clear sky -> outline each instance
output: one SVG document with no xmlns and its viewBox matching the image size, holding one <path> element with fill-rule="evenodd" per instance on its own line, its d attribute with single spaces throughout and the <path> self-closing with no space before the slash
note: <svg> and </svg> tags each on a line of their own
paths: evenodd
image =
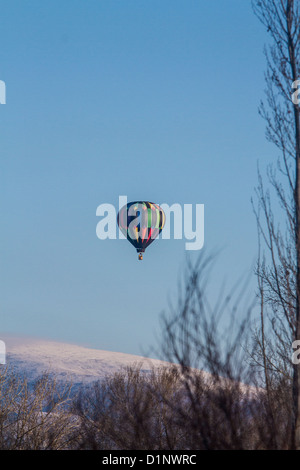
<svg viewBox="0 0 300 470">
<path fill-rule="evenodd" d="M 6 105 L 0 105 L 0 189 L 1 193 L 0 274 L 0 332 L 29 335 L 84 344 L 96 348 L 139 354 L 155 343 L 161 312 L 168 307 L 168 298 L 176 299 L 177 282 L 186 259 L 185 240 L 160 240 L 153 243 L 140 263 L 134 248 L 125 240 L 99 240 L 96 236 L 96 207 L 103 203 L 118 204 L 118 195 L 127 195 L 128 200 L 149 200 L 158 203 L 205 204 L 205 249 L 210 252 L 222 248 L 212 280 L 217 291 L 224 279 L 229 287 L 252 269 L 257 250 L 256 227 L 250 200 L 256 184 L 257 161 L 264 163 L 276 157 L 276 151 L 264 138 L 264 123 L 256 110 L 263 95 L 265 62 L 262 48 L 267 39 L 265 31 L 252 12 L 249 0 L 65 0 L 46 2 L 38 0 L 1 0 L 0 33 L 0 79 L 5 81 L 7 89 Z M 249 285 L 254 295 L 255 279 Z M 198 252 L 188 252 L 194 259 Z"/>
</svg>

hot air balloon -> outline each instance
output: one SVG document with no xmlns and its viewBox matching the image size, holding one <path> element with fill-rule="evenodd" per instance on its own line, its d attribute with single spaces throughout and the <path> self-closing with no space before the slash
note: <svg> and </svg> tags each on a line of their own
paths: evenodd
<svg viewBox="0 0 300 470">
<path fill-rule="evenodd" d="M 155 239 L 162 230 L 165 223 L 165 214 L 159 205 L 148 201 L 135 201 L 128 203 L 120 209 L 117 218 L 118 225 L 122 233 L 135 248 L 139 254 L 139 260 L 143 260 L 143 254 L 145 250 Z"/>
</svg>

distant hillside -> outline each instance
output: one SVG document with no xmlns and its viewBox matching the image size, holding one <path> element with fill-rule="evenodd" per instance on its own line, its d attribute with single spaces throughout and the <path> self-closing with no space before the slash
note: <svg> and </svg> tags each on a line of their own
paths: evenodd
<svg viewBox="0 0 300 470">
<path fill-rule="evenodd" d="M 135 364 L 142 364 L 142 369 L 146 372 L 151 370 L 151 367 L 157 367 L 168 364 L 165 362 L 136 355 L 93 349 L 76 345 L 47 340 L 11 337 L 3 337 L 6 344 L 6 363 L 9 368 L 15 370 L 18 374 L 25 375 L 31 383 L 38 377 L 45 372 L 55 375 L 59 380 L 66 381 L 72 381 L 73 385 L 87 384 L 102 378 L 106 375 L 113 373 L 119 370 L 123 367 Z"/>
</svg>

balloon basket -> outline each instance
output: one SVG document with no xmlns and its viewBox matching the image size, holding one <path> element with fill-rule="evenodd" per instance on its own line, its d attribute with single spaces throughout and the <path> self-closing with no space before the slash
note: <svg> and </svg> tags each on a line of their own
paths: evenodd
<svg viewBox="0 0 300 470">
<path fill-rule="evenodd" d="M 141 253 L 139 253 L 138 259 L 141 260 L 143 260 L 143 254 Z"/>
</svg>

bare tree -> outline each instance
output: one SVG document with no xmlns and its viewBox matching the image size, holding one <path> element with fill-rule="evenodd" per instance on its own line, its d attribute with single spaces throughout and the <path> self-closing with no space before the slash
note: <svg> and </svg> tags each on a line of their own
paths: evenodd
<svg viewBox="0 0 300 470">
<path fill-rule="evenodd" d="M 252 322 L 250 315 L 253 304 L 246 297 L 245 283 L 235 287 L 229 295 L 214 295 L 214 304 L 209 303 L 208 284 L 211 259 L 202 254 L 196 264 L 189 263 L 182 288 L 179 288 L 179 300 L 162 319 L 162 348 L 163 358 L 178 364 L 181 372 L 180 376 L 184 399 L 169 404 L 178 425 L 189 429 L 189 435 L 183 446 L 190 449 L 288 449 L 290 445 L 289 428 L 290 430 L 291 401 L 287 399 L 290 392 L 289 381 L 276 367 L 268 384 L 268 390 L 262 387 L 264 382 L 249 355 L 250 341 L 249 334 Z M 270 402 L 274 404 L 271 409 Z"/>
<path fill-rule="evenodd" d="M 208 300 L 207 287 L 211 259 L 201 255 L 196 265 L 189 263 L 183 283 L 179 287 L 178 301 L 162 317 L 161 357 L 169 362 L 168 366 L 145 373 L 139 365 L 127 368 L 94 384 L 90 389 L 82 390 L 74 405 L 74 412 L 80 425 L 79 449 L 176 449 L 199 450 L 236 449 L 288 449 L 290 445 L 289 435 L 291 410 L 289 397 L 290 389 L 280 372 L 274 372 L 267 391 L 261 387 L 260 377 L 249 361 L 248 346 L 248 333 L 250 329 L 249 302 L 245 297 L 245 285 L 238 285 L 229 295 L 216 297 L 214 292 L 215 302 L 212 306 Z M 269 401 L 275 402 L 270 410 Z"/>
<path fill-rule="evenodd" d="M 283 376 L 289 374 L 292 380 L 292 388 L 291 447 L 300 449 L 300 376 L 299 365 L 291 363 L 292 343 L 295 339 L 300 339 L 300 161 L 300 107 L 292 101 L 293 85 L 300 77 L 300 0 L 252 0 L 253 9 L 258 18 L 266 28 L 271 38 L 271 43 L 265 50 L 267 69 L 265 76 L 266 84 L 266 101 L 260 104 L 259 112 L 266 122 L 266 136 L 280 151 L 276 169 L 274 165 L 269 166 L 268 175 L 271 191 L 265 189 L 260 172 L 258 187 L 256 192 L 258 204 L 256 208 L 257 223 L 259 228 L 259 237 L 264 247 L 264 252 L 258 261 L 257 273 L 259 285 L 259 294 L 261 301 L 261 329 L 256 338 L 261 351 L 256 358 L 264 368 L 266 384 L 268 388 L 272 373 L 281 371 Z M 266 319 L 270 321 L 271 336 L 266 336 Z M 275 203 L 281 208 L 281 213 L 275 221 Z"/>
<path fill-rule="evenodd" d="M 87 449 L 119 449 L 132 450 L 179 449 L 183 441 L 182 435 L 188 432 L 186 428 L 184 430 L 176 424 L 168 402 L 178 401 L 180 394 L 180 384 L 178 370 L 172 366 L 152 369 L 151 372 L 145 373 L 137 363 L 97 382 L 90 388 L 82 390 L 74 405 L 74 411 L 80 419 L 81 425 L 81 435 L 80 448 Z"/>
<path fill-rule="evenodd" d="M 67 384 L 60 385 L 48 375 L 41 376 L 33 385 L 29 383 L 26 378 L 18 376 L 13 371 L 6 369 L 0 373 L 0 449 L 17 450 L 52 450 L 69 449 L 75 447 L 78 433 L 78 424 L 71 413 L 69 407 L 71 386 Z"/>
<path fill-rule="evenodd" d="M 175 305 L 171 305 L 168 313 L 162 316 L 162 357 L 171 362 L 177 363 L 180 369 L 181 384 L 184 391 L 184 399 L 169 404 L 179 425 L 189 429 L 189 435 L 184 448 L 193 449 L 246 449 L 258 447 L 258 439 L 254 437 L 254 419 L 250 419 L 251 402 L 256 403 L 258 390 L 254 385 L 250 387 L 252 379 L 246 349 L 249 322 L 250 308 L 239 306 L 232 301 L 234 291 L 224 297 L 221 293 L 212 306 L 209 302 L 207 292 L 209 275 L 212 259 L 202 254 L 194 265 L 189 262 L 183 283 L 178 287 L 179 297 Z M 241 285 L 235 293 L 240 302 L 245 288 Z M 238 313 L 240 321 L 236 321 Z"/>
</svg>

